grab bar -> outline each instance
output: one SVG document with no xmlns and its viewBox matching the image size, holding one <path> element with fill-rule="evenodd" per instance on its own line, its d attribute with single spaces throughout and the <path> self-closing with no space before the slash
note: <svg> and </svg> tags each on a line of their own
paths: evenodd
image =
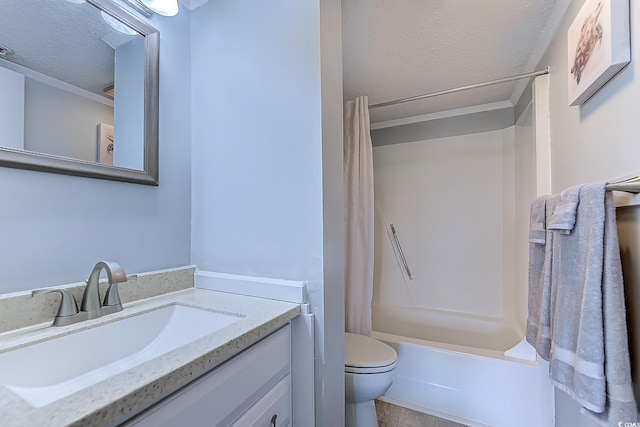
<svg viewBox="0 0 640 427">
<path fill-rule="evenodd" d="M 402 249 L 401 246 L 399 239 L 396 232 L 394 224 L 393 223 L 389 225 L 399 254 L 403 265 L 409 279 L 409 280 L 413 280 L 414 278 L 410 270 Z"/>
</svg>

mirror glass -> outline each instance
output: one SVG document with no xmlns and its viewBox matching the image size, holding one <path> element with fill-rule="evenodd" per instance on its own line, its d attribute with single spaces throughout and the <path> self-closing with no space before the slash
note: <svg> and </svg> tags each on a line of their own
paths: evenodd
<svg viewBox="0 0 640 427">
<path fill-rule="evenodd" d="M 0 0 L 0 94 L 0 165 L 27 169 L 157 185 L 157 149 L 158 31 L 110 0 Z"/>
</svg>

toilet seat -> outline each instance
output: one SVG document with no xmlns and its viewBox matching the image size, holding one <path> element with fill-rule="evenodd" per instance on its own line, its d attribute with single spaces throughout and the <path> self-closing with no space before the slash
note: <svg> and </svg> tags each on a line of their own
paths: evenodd
<svg viewBox="0 0 640 427">
<path fill-rule="evenodd" d="M 388 372 L 395 369 L 396 363 L 391 363 L 393 364 L 372 368 L 363 368 L 357 367 L 345 366 L 345 373 L 356 374 L 371 374 Z"/>
<path fill-rule="evenodd" d="M 350 333 L 345 333 L 345 373 L 368 374 L 387 372 L 394 369 L 397 361 L 397 353 L 393 348 L 386 344 L 372 338 L 366 336 Z"/>
</svg>

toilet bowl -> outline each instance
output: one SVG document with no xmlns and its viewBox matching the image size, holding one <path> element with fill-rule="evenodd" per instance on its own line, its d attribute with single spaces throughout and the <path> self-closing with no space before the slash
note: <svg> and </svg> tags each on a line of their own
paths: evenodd
<svg viewBox="0 0 640 427">
<path fill-rule="evenodd" d="M 397 357 L 396 351 L 388 345 L 369 337 L 351 333 L 345 333 L 345 427 L 378 427 L 374 400 L 388 390 L 393 381 Z"/>
</svg>

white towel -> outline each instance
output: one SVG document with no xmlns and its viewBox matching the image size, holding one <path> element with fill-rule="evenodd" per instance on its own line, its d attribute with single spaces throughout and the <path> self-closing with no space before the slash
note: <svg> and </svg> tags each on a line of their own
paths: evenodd
<svg viewBox="0 0 640 427">
<path fill-rule="evenodd" d="M 552 383 L 569 394 L 604 425 L 617 425 L 618 421 L 638 420 L 631 383 L 622 277 L 612 195 L 605 192 L 605 184 L 588 184 L 580 190 L 575 226 L 571 234 L 548 233 L 553 235 L 551 262 L 551 335 L 550 374 Z"/>
<path fill-rule="evenodd" d="M 560 193 L 558 202 L 548 224 L 548 229 L 551 231 L 559 232 L 563 234 L 569 234 L 575 225 L 580 191 L 584 184 L 582 184 L 565 190 Z"/>
<path fill-rule="evenodd" d="M 553 235 L 545 231 L 545 219 L 550 217 L 557 201 L 558 196 L 543 196 L 532 202 L 530 220 L 528 293 L 528 315 L 526 327 L 526 339 L 543 359 L 549 360 L 551 344 L 551 248 L 553 242 Z"/>
</svg>

